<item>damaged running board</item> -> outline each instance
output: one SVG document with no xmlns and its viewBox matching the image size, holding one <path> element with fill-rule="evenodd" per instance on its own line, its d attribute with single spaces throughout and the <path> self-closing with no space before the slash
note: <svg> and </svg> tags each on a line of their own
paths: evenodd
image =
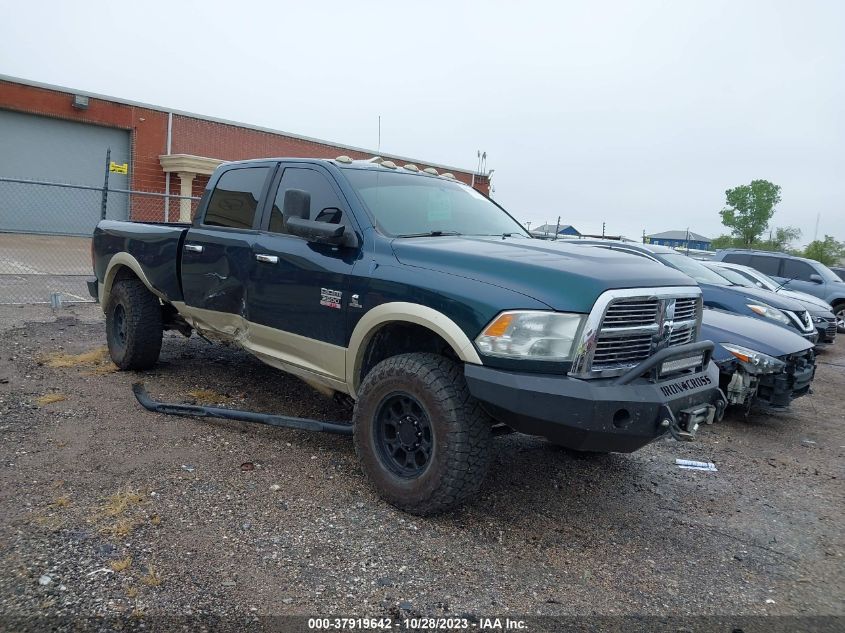
<svg viewBox="0 0 845 633">
<path fill-rule="evenodd" d="M 342 435 L 352 435 L 352 423 L 334 422 L 324 422 L 316 420 L 295 417 L 274 415 L 255 412 L 217 407 L 158 402 L 152 399 L 145 389 L 142 383 L 135 383 L 132 388 L 135 396 L 141 406 L 150 411 L 170 415 L 186 417 L 209 417 L 255 423 L 314 432 L 323 432 Z"/>
</svg>

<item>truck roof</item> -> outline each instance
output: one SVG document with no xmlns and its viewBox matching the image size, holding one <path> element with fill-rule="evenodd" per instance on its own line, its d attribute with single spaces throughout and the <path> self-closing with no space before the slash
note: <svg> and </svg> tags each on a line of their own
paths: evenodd
<svg viewBox="0 0 845 633">
<path fill-rule="evenodd" d="M 333 159 L 320 158 L 284 157 L 275 157 L 248 159 L 236 161 L 229 161 L 222 163 L 222 166 L 255 164 L 270 161 L 280 161 L 296 163 L 320 163 L 331 164 L 343 169 L 379 170 L 385 169 L 392 171 L 431 177 L 436 177 L 461 182 L 450 172 L 439 173 L 434 167 L 420 168 L 416 164 L 408 163 L 401 165 L 378 156 L 368 159 L 354 160 L 344 155 Z"/>
</svg>

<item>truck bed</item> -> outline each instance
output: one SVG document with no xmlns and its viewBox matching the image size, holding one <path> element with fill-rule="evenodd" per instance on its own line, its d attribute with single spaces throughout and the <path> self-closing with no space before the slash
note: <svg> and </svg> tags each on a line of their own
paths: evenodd
<svg viewBox="0 0 845 633">
<path fill-rule="evenodd" d="M 105 220 L 98 224 L 93 235 L 92 248 L 94 269 L 98 280 L 103 281 L 113 256 L 119 253 L 127 253 L 137 260 L 153 288 L 164 297 L 171 301 L 182 301 L 182 291 L 179 273 L 183 243 L 190 224 L 160 223 L 147 223 Z"/>
</svg>

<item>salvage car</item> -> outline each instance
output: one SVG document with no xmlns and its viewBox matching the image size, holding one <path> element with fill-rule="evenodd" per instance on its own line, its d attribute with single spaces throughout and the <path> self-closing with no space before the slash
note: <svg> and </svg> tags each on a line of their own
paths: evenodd
<svg viewBox="0 0 845 633">
<path fill-rule="evenodd" d="M 818 332 L 818 345 L 828 345 L 834 343 L 837 335 L 837 322 L 831 306 L 817 297 L 796 291 L 788 290 L 766 275 L 750 267 L 722 262 L 707 262 L 703 264 L 721 275 L 733 283 L 748 287 L 756 287 L 783 295 L 800 302 L 809 313 L 812 321 Z"/>
<path fill-rule="evenodd" d="M 341 394 L 355 402 L 350 431 L 364 472 L 384 499 L 409 512 L 426 515 L 453 507 L 476 494 L 490 462 L 492 434 L 503 428 L 541 436 L 575 450 L 631 452 L 665 435 L 691 440 L 699 424 L 720 417 L 726 401 L 718 386 L 718 369 L 710 359 L 714 344 L 698 340 L 702 311 L 701 290 L 690 277 L 664 266 L 614 253 L 535 239 L 499 205 L 450 175 L 386 160 L 355 161 L 345 156 L 334 159 L 265 159 L 222 164 L 211 177 L 191 225 L 101 221 L 92 242 L 95 276 L 88 287 L 104 308 L 109 355 L 120 369 L 147 369 L 157 363 L 164 329 L 235 343 L 271 366 L 290 372 L 326 394 Z M 139 401 L 154 410 L 242 419 L 339 432 L 342 426 L 276 416 L 273 423 L 255 413 L 151 403 L 139 388 Z"/>
<path fill-rule="evenodd" d="M 646 258 L 685 273 L 695 280 L 702 289 L 705 306 L 760 319 L 765 322 L 774 323 L 796 333 L 815 344 L 818 339 L 818 334 L 805 307 L 798 302 L 755 287 L 740 286 L 732 283 L 719 274 L 709 269 L 700 261 L 692 259 L 671 248 L 662 246 L 588 239 L 574 242 L 579 245 L 597 247 L 624 252 Z"/>
<path fill-rule="evenodd" d="M 839 332 L 845 332 L 845 282 L 827 266 L 818 261 L 793 255 L 787 253 L 741 249 L 726 249 L 715 252 L 714 260 L 749 266 L 762 272 L 773 278 L 784 287 L 816 296 L 832 306 L 837 319 Z"/>
<path fill-rule="evenodd" d="M 813 345 L 805 339 L 782 328 L 756 319 L 719 310 L 706 308 L 703 315 L 702 336 L 717 343 L 712 357 L 719 367 L 720 385 L 730 404 L 749 412 L 752 408 L 765 409 L 785 409 L 796 398 L 809 394 L 816 367 Z"/>
</svg>

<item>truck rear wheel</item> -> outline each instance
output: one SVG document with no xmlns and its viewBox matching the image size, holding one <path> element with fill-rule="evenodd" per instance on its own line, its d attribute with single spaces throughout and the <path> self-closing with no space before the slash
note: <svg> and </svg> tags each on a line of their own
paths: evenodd
<svg viewBox="0 0 845 633">
<path fill-rule="evenodd" d="M 411 353 L 388 358 L 374 367 L 362 382 L 353 417 L 355 449 L 365 473 L 381 496 L 391 504 L 405 511 L 420 515 L 434 514 L 459 505 L 478 491 L 489 467 L 491 447 L 491 421 L 468 391 L 461 366 L 457 363 L 437 354 Z"/>
<path fill-rule="evenodd" d="M 162 324 L 161 305 L 157 297 L 151 293 L 139 279 L 121 279 L 113 284 L 106 307 L 106 328 L 108 348 L 112 361 L 122 370 L 136 370 L 147 369 L 155 365 L 160 354 L 163 330 Z"/>
</svg>

